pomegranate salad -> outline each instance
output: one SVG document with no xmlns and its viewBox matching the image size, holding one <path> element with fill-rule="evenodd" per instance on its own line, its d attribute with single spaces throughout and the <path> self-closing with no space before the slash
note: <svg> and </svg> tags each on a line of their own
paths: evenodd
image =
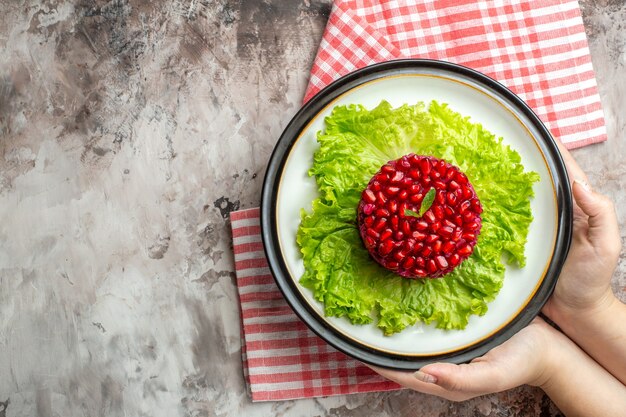
<svg viewBox="0 0 626 417">
<path fill-rule="evenodd" d="M 506 263 L 521 268 L 525 263 L 524 248 L 532 218 L 530 200 L 533 196 L 533 184 L 540 179 L 537 173 L 524 171 L 519 154 L 478 124 L 434 100 L 427 107 L 422 103 L 394 108 L 385 100 L 371 111 L 360 105 L 336 106 L 326 121 L 326 128 L 316 136 L 320 146 L 315 153 L 309 174 L 315 177 L 320 197 L 313 201 L 311 212 L 303 211 L 297 238 L 306 270 L 300 280 L 324 304 L 326 316 L 346 317 L 354 324 L 375 323 L 385 334 L 390 335 L 418 322 L 433 323 L 440 329 L 464 329 L 471 315 L 483 315 L 503 284 Z"/>
<path fill-rule="evenodd" d="M 383 165 L 370 181 L 363 192 L 358 208 L 357 220 L 361 237 L 372 258 L 384 267 L 408 278 L 440 277 L 449 273 L 472 253 L 480 232 L 482 207 L 468 178 L 455 166 L 435 157 L 410 154 Z"/>
</svg>

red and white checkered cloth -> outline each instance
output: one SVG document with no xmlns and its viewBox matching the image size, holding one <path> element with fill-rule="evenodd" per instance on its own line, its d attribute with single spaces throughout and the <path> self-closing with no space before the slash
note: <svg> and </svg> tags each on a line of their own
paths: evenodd
<svg viewBox="0 0 626 417">
<path fill-rule="evenodd" d="M 446 60 L 473 68 L 503 83 L 528 103 L 556 137 L 570 149 L 606 140 L 605 124 L 579 7 L 577 0 L 423 0 L 407 1 L 335 0 L 312 70 L 305 101 L 340 76 L 372 63 L 407 57 Z M 261 241 L 258 208 L 231 213 L 237 279 L 242 311 L 244 369 L 253 401 L 278 400 L 399 389 L 398 385 L 383 379 L 361 364 L 336 351 L 311 332 L 290 309 L 275 284 L 265 260 Z"/>
<path fill-rule="evenodd" d="M 243 326 L 244 339 L 242 345 L 244 372 L 254 401 L 279 400 L 398 389 L 398 385 L 379 376 L 367 367 L 337 351 L 313 333 L 293 312 L 278 289 L 270 272 L 264 255 L 260 232 L 259 209 L 255 208 L 231 213 L 233 243 Z"/>
</svg>

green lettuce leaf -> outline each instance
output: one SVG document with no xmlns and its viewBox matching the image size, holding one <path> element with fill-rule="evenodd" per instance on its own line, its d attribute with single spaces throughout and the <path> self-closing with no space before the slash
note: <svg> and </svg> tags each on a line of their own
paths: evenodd
<svg viewBox="0 0 626 417">
<path fill-rule="evenodd" d="M 316 152 L 309 174 L 315 177 L 320 197 L 314 201 L 311 212 L 302 211 L 297 241 L 302 253 L 305 271 L 299 282 L 312 291 L 316 299 L 324 303 L 326 316 L 346 317 L 354 324 L 375 323 L 388 336 L 420 321 L 426 323 L 435 322 L 437 327 L 445 329 L 464 329 L 471 315 L 483 315 L 503 285 L 505 261 L 522 268 L 525 263 L 524 249 L 532 217 L 529 200 L 533 195 L 533 183 L 539 180 L 538 174 L 524 171 L 519 154 L 482 127 L 434 100 L 427 107 L 422 103 L 394 108 L 384 100 L 371 111 L 360 105 L 337 106 L 325 120 L 326 128 L 316 136 L 320 146 Z M 408 280 L 388 271 L 371 259 L 360 238 L 356 222 L 356 209 L 362 192 L 373 175 L 387 162 L 410 153 L 435 156 L 458 166 L 468 176 L 483 206 L 482 229 L 473 254 L 451 273 L 439 279 L 425 280 Z"/>
</svg>

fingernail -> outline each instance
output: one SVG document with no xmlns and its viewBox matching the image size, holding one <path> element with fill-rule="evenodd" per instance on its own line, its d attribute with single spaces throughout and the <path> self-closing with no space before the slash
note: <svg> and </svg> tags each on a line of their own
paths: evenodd
<svg viewBox="0 0 626 417">
<path fill-rule="evenodd" d="M 573 181 L 577 183 L 586 191 L 591 191 L 591 187 L 590 186 L 587 182 L 583 180 L 576 179 Z"/>
<path fill-rule="evenodd" d="M 414 377 L 419 380 L 423 382 L 434 384 L 436 384 L 437 380 L 438 379 L 434 376 L 420 371 L 417 371 L 414 373 Z"/>
</svg>

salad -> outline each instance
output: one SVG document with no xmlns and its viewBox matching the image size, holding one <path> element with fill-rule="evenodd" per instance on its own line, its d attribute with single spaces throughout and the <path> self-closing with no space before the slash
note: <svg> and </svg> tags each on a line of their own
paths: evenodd
<svg viewBox="0 0 626 417">
<path fill-rule="evenodd" d="M 316 136 L 319 143 L 309 174 L 315 178 L 319 193 L 309 213 L 303 209 L 297 239 L 303 258 L 305 271 L 299 282 L 312 291 L 316 299 L 323 302 L 326 316 L 345 317 L 355 324 L 375 323 L 386 336 L 398 332 L 418 322 L 433 323 L 441 329 L 464 329 L 471 315 L 483 315 L 503 284 L 506 264 L 521 268 L 525 265 L 524 248 L 532 218 L 530 200 L 533 196 L 533 184 L 539 180 L 538 173 L 525 171 L 519 154 L 481 126 L 449 108 L 446 104 L 433 101 L 427 105 L 420 103 L 393 108 L 387 101 L 370 110 L 360 105 L 336 106 L 325 120 L 326 128 Z M 371 257 L 360 236 L 357 218 L 357 208 L 370 181 L 383 165 L 409 154 L 425 155 L 440 159 L 459 168 L 468 178 L 482 206 L 482 225 L 471 255 L 450 272 L 436 279 L 408 279 L 382 266 Z"/>
</svg>

